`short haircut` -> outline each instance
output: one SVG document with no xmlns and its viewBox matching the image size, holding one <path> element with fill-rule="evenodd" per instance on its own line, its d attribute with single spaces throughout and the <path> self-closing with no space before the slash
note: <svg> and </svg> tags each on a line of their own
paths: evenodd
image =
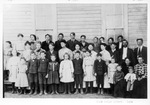
<svg viewBox="0 0 150 105">
<path fill-rule="evenodd" d="M 81 35 L 80 38 L 84 37 L 86 40 L 86 36 L 85 35 Z"/>
<path fill-rule="evenodd" d="M 98 37 L 94 37 L 93 39 L 97 39 L 98 41 Z"/>
<path fill-rule="evenodd" d="M 61 35 L 63 38 L 64 36 L 64 34 L 63 33 L 59 33 L 58 36 Z"/>
<path fill-rule="evenodd" d="M 80 51 L 79 51 L 74 52 L 80 54 Z"/>
<path fill-rule="evenodd" d="M 75 36 L 75 32 L 71 32 L 70 35 L 73 34 L 71 35 Z"/>
<path fill-rule="evenodd" d="M 116 38 L 122 38 L 123 40 L 123 36 L 121 35 L 120 35 Z"/>
<path fill-rule="evenodd" d="M 76 43 L 75 46 L 78 45 L 79 45 L 81 48 L 80 43 Z"/>
<path fill-rule="evenodd" d="M 64 59 L 66 54 L 67 56 L 68 54 L 68 59 L 70 59 L 70 55 L 67 53 L 66 52 L 63 56 Z"/>
<path fill-rule="evenodd" d="M 105 40 L 105 38 L 103 37 L 98 38 L 101 39 Z"/>
<path fill-rule="evenodd" d="M 41 51 L 40 54 L 42 53 L 46 54 L 46 51 Z"/>
<path fill-rule="evenodd" d="M 97 58 L 98 56 L 102 57 L 102 55 L 103 54 L 99 53 L 97 54 Z"/>
<path fill-rule="evenodd" d="M 48 36 L 51 38 L 52 38 L 52 35 L 48 34 L 46 34 L 45 37 Z"/>
<path fill-rule="evenodd" d="M 122 42 L 125 41 L 126 41 L 126 42 L 128 46 L 128 41 L 125 39 L 123 39 Z"/>
<path fill-rule="evenodd" d="M 142 58 L 144 60 L 142 56 L 138 56 L 137 59 Z"/>
<path fill-rule="evenodd" d="M 32 44 L 28 41 L 26 41 L 24 45 L 26 46 L 27 44 L 30 45 Z"/>
<path fill-rule="evenodd" d="M 92 45 L 94 47 L 93 43 L 89 43 L 88 46 Z"/>
<path fill-rule="evenodd" d="M 101 43 L 100 46 L 102 45 L 106 47 L 107 46 L 106 43 Z"/>
<path fill-rule="evenodd" d="M 54 56 L 56 59 L 56 55 L 55 54 L 51 54 L 50 57 Z"/>
<path fill-rule="evenodd" d="M 32 35 L 36 41 L 36 35 L 34 34 L 30 34 L 30 38 Z"/>
<path fill-rule="evenodd" d="M 20 33 L 16 36 L 19 37 L 21 37 L 19 36 L 24 37 L 24 35 Z"/>
<path fill-rule="evenodd" d="M 111 39 L 114 43 L 114 38 L 111 37 L 107 40 L 109 41 Z"/>
<path fill-rule="evenodd" d="M 136 39 L 136 41 L 141 40 L 143 43 L 143 38 L 140 38 Z"/>
</svg>

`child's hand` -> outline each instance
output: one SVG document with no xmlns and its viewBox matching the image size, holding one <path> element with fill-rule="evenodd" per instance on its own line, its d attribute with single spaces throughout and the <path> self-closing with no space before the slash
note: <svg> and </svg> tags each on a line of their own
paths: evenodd
<svg viewBox="0 0 150 105">
<path fill-rule="evenodd" d="M 106 73 L 105 71 L 104 75 L 108 74 Z"/>
<path fill-rule="evenodd" d="M 94 75 L 97 76 L 96 72 Z"/>
<path fill-rule="evenodd" d="M 61 73 L 59 77 L 62 78 L 63 77 Z"/>
<path fill-rule="evenodd" d="M 71 72 L 72 78 L 74 78 L 74 74 L 72 73 Z"/>
<path fill-rule="evenodd" d="M 84 74 L 85 77 L 87 75 L 85 71 Z"/>
<path fill-rule="evenodd" d="M 44 77 L 47 78 L 48 78 L 48 74 Z"/>
</svg>

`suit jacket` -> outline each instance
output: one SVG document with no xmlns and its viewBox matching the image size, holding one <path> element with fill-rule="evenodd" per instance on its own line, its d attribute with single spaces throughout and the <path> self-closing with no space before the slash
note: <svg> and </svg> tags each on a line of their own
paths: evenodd
<svg viewBox="0 0 150 105">
<path fill-rule="evenodd" d="M 67 41 L 68 47 L 70 50 L 74 51 L 75 49 L 75 45 L 80 43 L 75 39 L 73 42 L 71 39 Z"/>
<path fill-rule="evenodd" d="M 73 61 L 74 70 L 74 74 L 82 74 L 83 72 L 83 71 L 82 67 L 83 61 L 80 57 L 79 60 L 75 59 Z"/>
<path fill-rule="evenodd" d="M 100 44 L 98 43 L 94 44 L 93 42 L 93 50 L 97 52 L 98 54 L 101 50 L 100 49 Z"/>
<path fill-rule="evenodd" d="M 114 58 L 116 63 L 120 62 L 119 61 L 119 51 L 115 50 L 113 53 L 112 50 L 109 50 L 109 52 L 112 58 L 113 57 Z"/>
<path fill-rule="evenodd" d="M 132 64 L 135 65 L 135 59 L 134 54 L 132 49 L 128 48 L 127 49 L 127 58 L 129 58 L 130 59 Z M 120 58 L 119 62 L 122 62 L 124 60 L 122 59 L 123 53 L 123 48 L 119 50 L 119 54 Z"/>
<path fill-rule="evenodd" d="M 43 72 L 46 73 L 47 73 L 48 61 L 48 59 L 44 58 L 46 59 L 39 59 L 38 62 L 39 67 L 38 68 L 38 72 L 42 72 L 43 74 Z"/>
<path fill-rule="evenodd" d="M 81 50 L 82 51 L 86 51 L 88 49 L 88 45 L 89 45 L 86 41 L 84 45 L 83 46 L 82 42 L 80 42 Z"/>
<path fill-rule="evenodd" d="M 144 61 L 144 63 L 148 64 L 147 63 L 147 47 L 143 46 L 142 48 L 141 55 L 143 57 Z M 136 65 L 138 63 L 137 59 L 138 55 L 137 56 L 138 52 L 138 47 L 134 49 L 134 53 L 136 61 Z"/>
<path fill-rule="evenodd" d="M 36 59 L 32 60 L 29 60 L 28 65 L 28 73 L 37 73 L 38 71 L 38 60 Z"/>
<path fill-rule="evenodd" d="M 58 51 L 62 48 L 60 42 L 61 44 L 62 39 L 61 41 L 59 40 L 58 39 L 55 43 L 55 51 Z M 64 40 L 64 39 L 63 38 L 63 40 Z"/>
<path fill-rule="evenodd" d="M 56 57 L 56 61 L 60 61 L 58 59 L 58 55 L 57 51 L 53 51 L 52 53 L 49 51 L 46 52 L 46 57 L 49 61 L 50 63 L 51 61 L 51 56 L 53 53 Z"/>
<path fill-rule="evenodd" d="M 94 69 L 95 73 L 97 73 L 99 75 L 104 75 L 104 74 L 107 70 L 107 68 L 105 62 L 106 61 L 101 60 L 101 62 L 98 61 L 100 60 L 95 60 L 94 65 Z"/>
<path fill-rule="evenodd" d="M 40 47 L 46 51 L 50 50 L 49 49 L 49 43 L 52 43 L 52 41 L 48 41 L 50 42 L 48 43 L 45 41 L 43 41 L 41 45 L 42 46 Z"/>
<path fill-rule="evenodd" d="M 119 42 L 117 42 L 116 45 L 116 50 L 119 50 Z M 123 47 L 123 43 L 121 48 L 122 50 Z"/>
</svg>

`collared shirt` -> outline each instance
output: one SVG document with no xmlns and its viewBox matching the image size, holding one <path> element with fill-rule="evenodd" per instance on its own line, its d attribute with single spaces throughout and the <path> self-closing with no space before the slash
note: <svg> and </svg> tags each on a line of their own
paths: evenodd
<svg viewBox="0 0 150 105">
<path fill-rule="evenodd" d="M 122 42 L 119 42 L 119 49 L 123 48 L 122 47 Z"/>
<path fill-rule="evenodd" d="M 134 69 L 135 67 L 135 73 L 137 76 L 138 77 L 147 78 L 147 64 L 144 63 L 140 64 L 135 65 Z"/>
<path fill-rule="evenodd" d="M 124 47 L 123 50 L 123 54 L 122 59 L 125 59 L 127 56 L 127 47 Z"/>
</svg>

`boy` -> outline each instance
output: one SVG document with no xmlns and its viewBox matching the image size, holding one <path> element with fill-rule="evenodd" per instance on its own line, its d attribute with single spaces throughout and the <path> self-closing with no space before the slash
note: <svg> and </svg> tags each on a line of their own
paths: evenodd
<svg viewBox="0 0 150 105">
<path fill-rule="evenodd" d="M 37 94 L 38 86 L 37 82 L 38 80 L 37 72 L 38 68 L 38 59 L 37 61 L 36 56 L 34 52 L 31 53 L 31 58 L 28 63 L 28 69 L 27 73 L 30 73 L 28 74 L 29 78 L 30 88 L 31 90 L 29 94 L 31 94 L 29 95 L 33 94 L 33 90 L 35 89 L 34 94 L 35 96 Z"/>
<path fill-rule="evenodd" d="M 44 94 L 42 93 L 47 94 L 46 89 L 46 77 L 47 73 L 48 61 L 49 63 L 48 59 L 45 58 L 46 54 L 45 53 L 47 52 L 43 51 L 42 51 L 40 55 L 41 55 L 41 57 L 38 62 L 39 67 L 38 68 L 38 76 L 40 88 L 40 95 Z M 43 90 L 43 86 L 44 84 L 44 88 Z"/>
<path fill-rule="evenodd" d="M 79 93 L 78 88 L 78 87 L 80 84 L 81 94 L 83 94 L 83 85 L 82 87 L 83 79 L 83 71 L 82 67 L 83 61 L 80 57 L 80 52 L 78 51 L 76 52 L 75 53 L 75 59 L 73 60 L 74 70 L 75 82 L 76 86 L 76 90 L 75 94 Z"/>
<path fill-rule="evenodd" d="M 94 63 L 94 68 L 96 79 L 98 90 L 98 94 L 103 94 L 104 78 L 104 75 L 106 71 L 106 66 L 105 61 L 102 60 L 102 56 L 99 52 L 97 55 L 97 58 Z M 101 88 L 100 90 L 100 86 L 101 84 Z"/>
</svg>

